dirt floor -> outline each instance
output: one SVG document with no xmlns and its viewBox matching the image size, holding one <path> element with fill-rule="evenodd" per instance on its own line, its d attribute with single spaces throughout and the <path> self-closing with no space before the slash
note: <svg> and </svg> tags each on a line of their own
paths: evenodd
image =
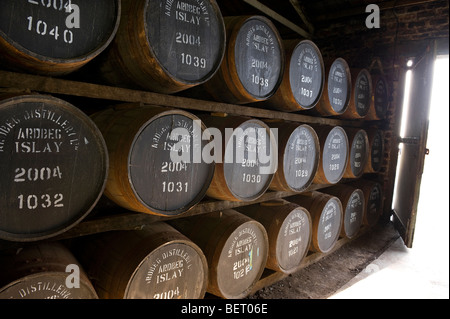
<svg viewBox="0 0 450 319">
<path fill-rule="evenodd" d="M 391 222 L 387 224 L 378 225 L 371 230 L 356 239 L 355 239 L 319 261 L 303 269 L 272 285 L 266 287 L 258 291 L 247 298 L 251 299 L 325 299 L 332 295 L 364 269 L 392 245 L 399 237 L 398 233 L 394 228 Z"/>
</svg>

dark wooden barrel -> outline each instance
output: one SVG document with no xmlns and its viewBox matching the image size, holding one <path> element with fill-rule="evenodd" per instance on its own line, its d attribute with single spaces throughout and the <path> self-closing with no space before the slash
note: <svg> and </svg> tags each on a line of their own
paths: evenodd
<svg viewBox="0 0 450 319">
<path fill-rule="evenodd" d="M 313 111 L 323 116 L 334 116 L 343 114 L 348 107 L 351 98 L 352 86 L 350 69 L 346 61 L 342 58 L 336 58 L 327 69 L 328 72 L 322 96 Z"/>
<path fill-rule="evenodd" d="M 345 128 L 349 142 L 349 153 L 347 166 L 343 178 L 357 178 L 361 177 L 364 172 L 365 167 L 369 156 L 369 143 L 367 134 L 364 129 L 356 128 Z"/>
<path fill-rule="evenodd" d="M 288 197 L 287 200 L 303 207 L 310 213 L 312 221 L 312 236 L 310 248 L 311 251 L 325 253 L 330 252 L 334 247 L 339 237 L 341 231 L 343 215 L 343 209 L 341 201 L 337 197 L 319 192 L 312 192 L 311 194 L 305 195 L 297 195 L 292 197 Z"/>
<path fill-rule="evenodd" d="M 311 240 L 312 228 L 312 222 L 309 212 L 303 207 L 281 200 L 276 201 L 271 201 L 253 205 L 240 207 L 236 208 L 236 210 L 260 222 L 265 228 L 268 234 L 269 246 L 269 253 L 266 268 L 287 274 L 293 273 L 299 269 L 304 258 L 308 252 Z"/>
<path fill-rule="evenodd" d="M 366 69 L 351 69 L 352 91 L 347 110 L 339 117 L 347 119 L 361 119 L 366 117 L 371 107 L 373 90 L 372 78 L 369 71 Z"/>
<path fill-rule="evenodd" d="M 383 163 L 384 153 L 384 132 L 380 129 L 372 128 L 366 129 L 369 143 L 369 154 L 367 162 L 364 169 L 364 173 L 375 173 L 379 172 Z"/>
<path fill-rule="evenodd" d="M 102 134 L 88 116 L 72 105 L 54 97 L 39 95 L 21 95 L 4 99 L 0 98 L 0 159 L 2 176 L 0 178 L 0 238 L 13 241 L 35 241 L 55 236 L 71 228 L 87 216 L 100 198 L 105 186 L 108 169 L 108 155 Z"/>
<path fill-rule="evenodd" d="M 191 241 L 169 225 L 161 222 L 145 226 L 144 230 L 110 232 L 84 238 L 74 245 L 73 251 L 85 267 L 88 275 L 98 294 L 100 299 L 196 299 L 203 298 L 206 290 L 208 271 L 207 261 L 201 249 Z"/>
<path fill-rule="evenodd" d="M 139 212 L 164 216 L 180 215 L 188 210 L 203 198 L 214 175 L 214 163 L 207 163 L 202 160 L 201 151 L 208 141 L 201 139 L 205 127 L 196 116 L 185 111 L 175 110 L 154 106 L 124 105 L 114 109 L 109 109 L 92 115 L 93 119 L 97 124 L 104 136 L 108 147 L 110 162 L 110 171 L 104 194 L 115 203 L 127 209 Z"/>
<path fill-rule="evenodd" d="M 269 187 L 277 167 L 277 161 L 278 155 L 276 142 L 274 138 L 270 133 L 269 127 L 263 122 L 259 120 L 244 117 L 228 116 L 224 117 L 207 115 L 209 116 L 200 116 L 208 128 L 215 128 L 220 136 L 214 136 L 214 148 L 213 152 L 216 157 L 216 168 L 214 173 L 214 177 L 207 192 L 207 196 L 218 199 L 233 201 L 249 201 L 257 199 L 264 194 Z M 207 153 L 204 149 L 203 154 Z"/>
<path fill-rule="evenodd" d="M 268 239 L 266 230 L 260 223 L 234 210 L 226 210 L 193 217 L 173 220 L 169 223 L 197 244 L 203 250 L 208 262 L 209 272 L 207 292 L 226 299 L 237 299 L 246 297 L 250 293 L 252 288 L 260 278 L 264 270 L 268 255 Z"/>
<path fill-rule="evenodd" d="M 371 227 L 376 225 L 379 219 L 383 212 L 383 192 L 381 184 L 377 182 L 365 179 L 360 179 L 353 182 L 349 185 L 359 188 L 363 191 L 365 200 L 365 210 L 364 208 L 365 213 L 363 217 L 363 225 Z"/>
<path fill-rule="evenodd" d="M 104 80 L 116 85 L 139 88 L 162 93 L 175 93 L 200 84 L 210 79 L 220 66 L 225 50 L 225 29 L 223 19 L 219 8 L 215 0 L 199 1 L 195 0 L 173 1 L 147 0 L 122 0 L 122 13 L 120 27 L 108 53 L 100 63 L 99 69 Z"/>
<path fill-rule="evenodd" d="M 274 122 L 266 121 L 270 128 L 278 130 L 278 169 L 270 185 L 270 189 L 280 191 L 288 191 L 301 192 L 308 188 L 312 183 L 317 171 L 320 158 L 320 146 L 319 139 L 315 131 L 311 126 L 304 124 L 299 124 L 284 122 Z"/>
<path fill-rule="evenodd" d="M 320 144 L 321 156 L 319 162 L 318 169 L 313 181 L 316 184 L 336 184 L 341 180 L 346 170 L 349 154 L 349 143 L 347 135 L 344 129 L 339 126 L 313 126 L 319 138 Z"/>
<path fill-rule="evenodd" d="M 341 237 L 351 239 L 358 235 L 361 228 L 366 207 L 364 193 L 361 189 L 345 184 L 340 184 L 322 190 L 320 191 L 335 196 L 340 199 L 344 210 L 343 223 L 340 234 Z"/>
<path fill-rule="evenodd" d="M 371 106 L 369 110 L 368 114 L 366 118 L 368 120 L 380 120 L 385 119 L 390 102 L 390 89 L 386 77 L 379 75 L 373 75 L 373 94 Z"/>
<path fill-rule="evenodd" d="M 0 299 L 98 299 L 97 293 L 94 289 L 83 268 L 70 251 L 60 243 L 54 242 L 52 243 L 44 243 L 29 245 L 16 249 L 12 249 L 8 251 L 3 251 L 0 255 Z"/>
<path fill-rule="evenodd" d="M 62 0 L 37 0 L 23 1 L 19 4 L 16 0 L 2 0 L 0 6 L 0 64 L 9 69 L 47 75 L 60 75 L 69 73 L 78 69 L 96 57 L 110 44 L 116 33 L 120 18 L 121 4 L 120 0 L 80 0 L 76 1 Z"/>
<path fill-rule="evenodd" d="M 264 105 L 274 109 L 290 112 L 311 109 L 315 107 L 322 95 L 325 82 L 325 69 L 322 55 L 318 47 L 311 40 L 285 40 L 283 42 L 286 53 L 286 64 L 283 79 L 279 88 L 274 95 L 265 102 Z"/>
<path fill-rule="evenodd" d="M 203 87 L 209 94 L 219 101 L 237 104 L 242 104 L 266 100 L 273 95 L 280 85 L 283 76 L 285 59 L 282 41 L 277 29 L 269 19 L 261 16 L 237 16 L 235 17 L 225 17 L 225 21 L 227 32 L 227 46 L 225 55 L 219 70 Z"/>
</svg>

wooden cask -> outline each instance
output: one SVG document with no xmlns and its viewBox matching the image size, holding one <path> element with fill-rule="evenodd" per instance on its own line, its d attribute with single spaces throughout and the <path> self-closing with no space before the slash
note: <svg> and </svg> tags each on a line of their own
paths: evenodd
<svg viewBox="0 0 450 319">
<path fill-rule="evenodd" d="M 366 119 L 369 120 L 380 120 L 385 119 L 390 102 L 390 92 L 389 85 L 385 76 L 379 75 L 373 75 L 373 94 L 371 106 Z"/>
<path fill-rule="evenodd" d="M 349 142 L 349 153 L 347 166 L 343 178 L 357 178 L 361 177 L 364 172 L 365 167 L 369 156 L 369 143 L 367 134 L 364 129 L 354 128 L 347 128 L 345 129 Z"/>
<path fill-rule="evenodd" d="M 227 40 L 227 46 L 225 56 L 217 73 L 203 86 L 206 91 L 217 100 L 229 103 L 240 104 L 263 101 L 272 96 L 278 88 L 281 82 L 284 70 L 285 57 L 282 41 L 277 29 L 270 20 L 262 16 L 237 16 L 235 17 L 225 17 Z"/>
<path fill-rule="evenodd" d="M 196 116 L 185 111 L 175 110 L 154 106 L 123 105 L 115 109 L 109 109 L 92 115 L 93 119 L 97 124 L 104 136 L 108 147 L 110 162 L 110 171 L 104 194 L 115 203 L 129 210 L 163 216 L 170 216 L 179 215 L 189 210 L 203 198 L 214 175 L 214 163 L 203 162 L 200 153 L 207 141 L 200 138 L 205 128 Z"/>
<path fill-rule="evenodd" d="M 304 208 L 295 204 L 280 200 L 278 201 L 273 201 L 247 206 L 238 207 L 236 210 L 261 223 L 267 231 L 269 243 L 269 253 L 266 268 L 287 274 L 293 273 L 299 269 L 304 258 L 308 252 L 311 240 L 312 228 L 312 222 L 309 212 Z"/>
<path fill-rule="evenodd" d="M 320 146 L 319 139 L 315 131 L 311 126 L 304 124 L 298 124 L 283 122 L 273 122 L 267 121 L 266 123 L 273 129 L 278 129 L 278 169 L 270 185 L 270 189 L 278 191 L 288 191 L 301 192 L 308 188 L 312 183 L 317 171 L 320 158 Z"/>
<path fill-rule="evenodd" d="M 99 63 L 99 68 L 103 79 L 115 85 L 138 88 L 167 94 L 182 91 L 207 81 L 218 69 L 222 60 L 225 49 L 225 29 L 223 19 L 219 8 L 215 0 L 198 1 L 194 0 L 175 1 L 145 0 L 122 0 L 122 10 L 121 23 L 115 39 L 106 55 Z"/>
<path fill-rule="evenodd" d="M 369 145 L 369 154 L 367 162 L 364 169 L 364 173 L 376 173 L 380 171 L 383 163 L 384 153 L 384 133 L 381 129 L 371 128 L 367 130 Z"/>
<path fill-rule="evenodd" d="M 384 200 L 382 187 L 380 183 L 373 181 L 364 179 L 360 179 L 353 182 L 349 185 L 360 188 L 364 194 L 365 201 L 364 205 L 365 205 L 363 220 L 363 225 L 367 226 L 372 227 L 376 225 L 383 212 L 383 200 Z"/>
<path fill-rule="evenodd" d="M 348 107 L 351 97 L 352 88 L 351 71 L 346 61 L 342 58 L 336 58 L 327 68 L 328 72 L 322 96 L 313 111 L 323 116 L 335 116 L 343 114 Z"/>
<path fill-rule="evenodd" d="M 12 249 L 8 251 L 3 251 L 0 255 L 0 299 L 98 299 L 97 293 L 94 289 L 83 268 L 70 251 L 60 243 L 54 242 L 52 243 L 44 243 L 29 245 L 16 249 Z"/>
<path fill-rule="evenodd" d="M 100 198 L 105 187 L 108 170 L 108 155 L 105 142 L 101 133 L 88 116 L 72 105 L 54 97 L 39 95 L 21 95 L 2 99 L 0 96 L 0 162 L 2 173 L 0 187 L 0 238 L 13 241 L 33 241 L 45 239 L 62 233 L 73 227 L 87 216 Z"/>
<path fill-rule="evenodd" d="M 287 198 L 286 200 L 301 206 L 308 210 L 311 216 L 312 222 L 312 236 L 310 248 L 311 251 L 316 252 L 326 253 L 331 251 L 339 238 L 343 221 L 343 209 L 341 201 L 337 197 L 319 192 L 312 192 L 311 194 L 305 195 L 297 195 Z"/>
<path fill-rule="evenodd" d="M 364 193 L 361 189 L 345 184 L 337 185 L 321 190 L 321 192 L 336 196 L 341 202 L 344 210 L 343 223 L 340 234 L 341 237 L 351 239 L 358 235 L 361 228 L 366 207 Z"/>
<path fill-rule="evenodd" d="M 79 0 L 75 2 L 67 0 L 31 0 L 19 2 L 15 0 L 2 0 L 0 6 L 0 64 L 9 69 L 47 75 L 61 75 L 75 71 L 93 59 L 106 49 L 116 34 L 120 18 L 121 4 L 120 0 Z"/>
<path fill-rule="evenodd" d="M 174 220 L 169 223 L 197 244 L 203 250 L 208 262 L 209 272 L 207 292 L 226 299 L 237 299 L 246 297 L 250 293 L 252 288 L 260 278 L 264 270 L 268 255 L 268 239 L 266 230 L 260 223 L 234 210 L 226 210 L 192 217 Z"/>
<path fill-rule="evenodd" d="M 277 145 L 275 139 L 272 135 L 268 126 L 260 120 L 243 117 L 229 116 L 225 117 L 213 116 L 200 116 L 209 129 L 213 128 L 217 130 L 213 141 L 216 166 L 213 179 L 207 193 L 208 196 L 216 199 L 234 201 L 251 201 L 256 199 L 263 195 L 269 187 L 277 167 L 277 160 L 278 156 Z"/>
<path fill-rule="evenodd" d="M 325 69 L 322 55 L 318 47 L 311 40 L 285 40 L 283 43 L 286 53 L 286 60 L 285 69 L 282 82 L 279 88 L 274 95 L 265 102 L 263 102 L 264 106 L 283 111 L 292 112 L 311 109 L 315 107 L 322 95 L 325 82 Z"/>
<path fill-rule="evenodd" d="M 320 142 L 321 157 L 320 158 L 317 172 L 312 183 L 319 184 L 336 184 L 341 180 L 346 170 L 349 156 L 349 143 L 347 135 L 344 129 L 339 126 L 314 126 Z"/>
<path fill-rule="evenodd" d="M 169 225 L 161 222 L 145 226 L 143 230 L 110 232 L 84 238 L 74 246 L 74 252 L 85 267 L 87 273 L 98 293 L 99 298 L 104 299 L 198 299 L 203 298 L 206 288 L 208 273 L 207 263 L 204 255 L 200 248 L 191 241 Z"/>
<path fill-rule="evenodd" d="M 371 107 L 373 90 L 372 78 L 369 71 L 365 69 L 351 69 L 352 88 L 352 92 L 347 109 L 339 118 L 352 119 L 361 119 L 366 117 Z"/>
</svg>

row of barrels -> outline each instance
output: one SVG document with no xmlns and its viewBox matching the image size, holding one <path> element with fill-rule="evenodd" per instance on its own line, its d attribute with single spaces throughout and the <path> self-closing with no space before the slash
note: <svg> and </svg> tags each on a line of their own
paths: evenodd
<svg viewBox="0 0 450 319">
<path fill-rule="evenodd" d="M 0 298 L 47 299 L 97 298 L 106 299 L 184 299 L 203 298 L 206 292 L 222 298 L 243 298 L 249 295 L 265 268 L 288 274 L 298 271 L 309 252 L 327 253 L 331 251 L 339 238 L 353 238 L 361 231 L 362 225 L 373 226 L 380 215 L 382 196 L 380 184 L 367 180 L 359 180 L 353 184 L 339 185 L 306 195 L 297 195 L 284 200 L 268 202 L 166 222 L 153 223 L 138 231 L 118 231 L 88 236 L 68 243 L 44 243 L 26 246 L 22 249 L 1 253 L 0 258 Z"/>
<path fill-rule="evenodd" d="M 162 216 L 180 216 L 202 200 L 205 195 L 213 199 L 233 201 L 253 201 L 269 190 L 303 193 L 311 184 L 336 184 L 343 178 L 357 179 L 365 173 L 379 172 L 383 158 L 383 134 L 379 129 L 346 128 L 339 126 L 317 126 L 288 122 L 268 121 L 236 116 L 195 115 L 178 109 L 125 104 L 103 110 L 89 117 L 76 107 L 58 98 L 40 95 L 19 95 L 0 98 L 0 154 L 2 173 L 0 188 L 0 238 L 15 241 L 33 241 L 48 238 L 64 232 L 75 225 L 87 216 L 103 194 L 118 205 L 128 210 Z"/>
<path fill-rule="evenodd" d="M 342 56 L 325 61 L 318 47 L 310 40 L 283 40 L 273 23 L 263 16 L 222 17 L 220 9 L 214 0 L 200 2 L 196 0 L 171 1 L 149 0 L 105 0 L 97 1 L 79 0 L 76 4 L 67 0 L 29 0 L 18 6 L 14 0 L 7 0 L 0 3 L 0 64 L 7 68 L 49 75 L 60 75 L 75 71 L 94 59 L 81 73 L 86 81 L 96 78 L 113 85 L 136 88 L 169 94 L 185 91 L 187 95 L 208 95 L 218 101 L 236 104 L 252 104 L 289 112 L 304 111 L 323 116 L 338 116 L 342 118 L 377 120 L 385 117 L 389 102 L 389 85 L 384 77 L 370 72 L 363 68 L 353 69 Z"/>
</svg>

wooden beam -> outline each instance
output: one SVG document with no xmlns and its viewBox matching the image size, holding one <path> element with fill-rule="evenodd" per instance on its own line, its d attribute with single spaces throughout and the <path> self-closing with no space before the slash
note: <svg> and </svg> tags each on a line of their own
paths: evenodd
<svg viewBox="0 0 450 319">
<path fill-rule="evenodd" d="M 312 38 L 311 34 L 302 28 L 287 19 L 273 10 L 261 3 L 257 0 L 242 0 L 246 3 L 254 7 L 270 17 L 275 20 L 289 28 L 304 38 L 308 39 Z"/>
<path fill-rule="evenodd" d="M 300 5 L 299 0 L 289 0 L 291 4 L 294 8 L 308 29 L 311 34 L 315 33 L 314 32 L 314 27 L 304 13 L 303 10 Z"/>
</svg>

